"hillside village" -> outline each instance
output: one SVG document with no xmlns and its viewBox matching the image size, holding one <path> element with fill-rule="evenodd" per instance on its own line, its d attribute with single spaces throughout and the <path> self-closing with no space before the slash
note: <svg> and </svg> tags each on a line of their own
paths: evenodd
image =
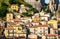
<svg viewBox="0 0 60 39">
<path fill-rule="evenodd" d="M 60 27 L 59 29 L 60 23 L 60 19 L 59 14 L 56 13 L 60 13 L 58 11 L 54 11 L 54 9 L 52 7 L 54 6 L 50 7 L 51 12 L 53 12 L 54 15 L 52 17 L 51 13 L 45 11 L 43 10 L 45 9 L 41 9 L 41 11 L 39 11 L 39 8 L 34 9 L 36 8 L 34 8 L 30 10 L 28 9 L 31 9 L 23 4 L 20 5 L 16 4 L 12 4 L 7 8 L 9 12 L 6 14 L 6 19 L 5 20 L 1 19 L 0 20 L 0 30 L 1 28 L 0 32 L 1 30 L 0 35 L 4 35 L 5 37 L 5 39 L 60 39 Z M 39 3 L 38 1 L 37 3 Z M 33 7 L 34 7 L 34 6 L 33 5 Z M 48 6 L 47 5 L 47 7 L 48 7 Z M 36 12 L 35 13 L 35 11 L 36 11 Z M 0 36 L 0 38 L 1 38 L 1 37 Z"/>
</svg>

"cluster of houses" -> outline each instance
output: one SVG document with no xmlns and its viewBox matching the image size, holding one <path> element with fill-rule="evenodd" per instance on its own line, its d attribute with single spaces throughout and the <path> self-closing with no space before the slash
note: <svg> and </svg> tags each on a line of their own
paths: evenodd
<svg viewBox="0 0 60 39">
<path fill-rule="evenodd" d="M 25 38 L 32 39 L 59 39 L 58 36 L 58 31 L 59 29 L 60 30 L 59 28 L 58 30 L 58 22 L 57 19 L 54 18 L 50 19 L 51 18 L 49 13 L 44 12 L 43 10 L 40 12 L 35 14 L 31 17 L 22 17 L 20 16 L 22 12 L 25 12 L 24 7 L 25 9 L 24 5 L 20 5 L 23 6 L 19 11 L 19 13 L 15 13 L 14 11 L 14 14 L 10 12 L 11 13 L 7 13 L 6 18 L 7 26 L 6 24 L 7 28 L 6 26 L 4 33 L 7 39 L 8 38 L 12 38 L 17 37 L 23 38 L 27 39 Z M 18 7 L 19 8 L 17 5 L 13 5 L 9 8 L 9 12 L 10 11 L 14 9 L 18 11 Z"/>
</svg>

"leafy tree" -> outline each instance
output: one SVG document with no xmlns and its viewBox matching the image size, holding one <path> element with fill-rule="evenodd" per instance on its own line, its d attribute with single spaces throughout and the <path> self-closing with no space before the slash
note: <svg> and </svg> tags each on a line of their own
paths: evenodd
<svg viewBox="0 0 60 39">
<path fill-rule="evenodd" d="M 30 8 L 29 11 L 33 11 L 34 13 L 38 13 L 39 11 L 35 8 Z"/>
<path fill-rule="evenodd" d="M 20 5 L 23 4 L 27 7 L 29 7 L 29 10 L 27 12 L 23 12 L 22 15 L 25 16 L 31 16 L 33 15 L 29 12 L 33 11 L 34 13 L 38 13 L 39 11 L 37 9 L 33 8 L 33 6 L 27 3 L 23 0 L 9 0 L 8 3 L 12 4 L 16 4 Z M 10 5 L 6 4 L 3 0 L 3 2 L 1 2 L 0 13 L 0 17 L 3 18 L 5 17 L 7 12 L 8 12 L 7 7 Z M 14 12 L 16 12 L 15 9 Z"/>
<path fill-rule="evenodd" d="M 33 12 L 36 13 L 40 12 L 35 8 L 33 8 Z"/>
<path fill-rule="evenodd" d="M 29 4 L 25 2 L 23 4 L 28 7 L 31 8 L 32 8 L 32 5 Z"/>
<path fill-rule="evenodd" d="M 52 16 L 55 14 L 52 12 L 49 14 Z"/>
<path fill-rule="evenodd" d="M 60 15 L 60 10 L 58 12 Z"/>
<path fill-rule="evenodd" d="M 14 9 L 13 12 L 17 12 L 17 13 L 19 12 Z"/>
<path fill-rule="evenodd" d="M 33 15 L 26 12 L 24 12 L 23 11 L 22 16 L 24 17 L 28 16 L 26 17 L 31 17 Z"/>
<path fill-rule="evenodd" d="M 35 0 L 37 1 L 39 0 Z"/>
<path fill-rule="evenodd" d="M 43 6 L 42 9 L 45 11 L 47 8 L 47 6 Z"/>
<path fill-rule="evenodd" d="M 22 0 L 17 0 L 21 3 L 24 3 L 26 1 Z"/>
<path fill-rule="evenodd" d="M 2 1 L 1 6 L 7 8 L 9 6 L 5 3 L 3 2 Z"/>
<path fill-rule="evenodd" d="M 5 3 L 3 2 L 1 3 L 0 12 L 0 17 L 3 18 L 5 17 L 7 12 L 8 12 L 7 7 L 9 6 Z"/>
<path fill-rule="evenodd" d="M 7 9 L 4 7 L 0 7 L 0 16 L 1 18 L 5 17 L 7 13 Z"/>
<path fill-rule="evenodd" d="M 18 0 L 23 2 L 25 1 L 23 0 Z"/>
<path fill-rule="evenodd" d="M 49 7 L 48 5 L 46 12 L 49 13 L 52 11 L 50 10 Z"/>
<path fill-rule="evenodd" d="M 16 4 L 16 0 L 9 0 L 9 3 L 12 4 Z"/>
<path fill-rule="evenodd" d="M 16 0 L 9 0 L 10 5 L 11 4 L 16 3 Z"/>
</svg>

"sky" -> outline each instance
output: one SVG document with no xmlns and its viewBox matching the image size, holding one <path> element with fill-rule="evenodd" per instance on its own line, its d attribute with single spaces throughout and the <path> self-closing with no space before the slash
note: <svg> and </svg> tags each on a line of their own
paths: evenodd
<svg viewBox="0 0 60 39">
<path fill-rule="evenodd" d="M 45 0 L 46 3 L 49 3 L 49 0 Z M 59 1 L 60 1 L 60 0 L 59 0 Z"/>
<path fill-rule="evenodd" d="M 49 0 L 45 0 L 46 3 L 49 3 Z"/>
</svg>

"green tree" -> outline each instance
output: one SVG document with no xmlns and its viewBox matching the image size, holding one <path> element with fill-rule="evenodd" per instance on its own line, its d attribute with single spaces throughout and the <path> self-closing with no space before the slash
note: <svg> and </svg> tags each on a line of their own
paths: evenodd
<svg viewBox="0 0 60 39">
<path fill-rule="evenodd" d="M 26 1 L 22 0 L 17 0 L 21 3 L 24 3 Z"/>
<path fill-rule="evenodd" d="M 47 6 L 43 6 L 42 9 L 45 11 L 47 8 Z"/>
<path fill-rule="evenodd" d="M 37 1 L 39 0 L 35 0 Z"/>
<path fill-rule="evenodd" d="M 32 8 L 32 5 L 29 4 L 25 2 L 23 4 L 27 7 Z"/>
<path fill-rule="evenodd" d="M 52 16 L 55 14 L 52 12 L 49 14 Z"/>
<path fill-rule="evenodd" d="M 5 7 L 0 7 L 0 17 L 2 18 L 6 16 L 7 10 Z"/>
<path fill-rule="evenodd" d="M 33 15 L 26 12 L 23 12 L 22 15 L 24 17 L 31 17 Z"/>
<path fill-rule="evenodd" d="M 7 12 L 8 12 L 7 7 L 9 6 L 5 3 L 3 2 L 1 3 L 0 12 L 0 17 L 3 18 L 5 17 Z"/>
<path fill-rule="evenodd" d="M 39 12 L 35 7 L 34 9 L 33 7 L 29 9 L 29 11 L 33 11 L 34 13 L 38 13 Z"/>
<path fill-rule="evenodd" d="M 9 3 L 12 4 L 16 4 L 21 5 L 22 3 L 18 1 L 20 0 L 9 0 Z"/>
<path fill-rule="evenodd" d="M 16 0 L 9 0 L 10 5 L 11 4 L 16 3 Z"/>
<path fill-rule="evenodd" d="M 3 1 L 1 4 L 2 7 L 7 8 L 8 6 L 8 4 L 4 3 Z"/>
<path fill-rule="evenodd" d="M 58 12 L 60 15 L 60 10 Z"/>
</svg>

